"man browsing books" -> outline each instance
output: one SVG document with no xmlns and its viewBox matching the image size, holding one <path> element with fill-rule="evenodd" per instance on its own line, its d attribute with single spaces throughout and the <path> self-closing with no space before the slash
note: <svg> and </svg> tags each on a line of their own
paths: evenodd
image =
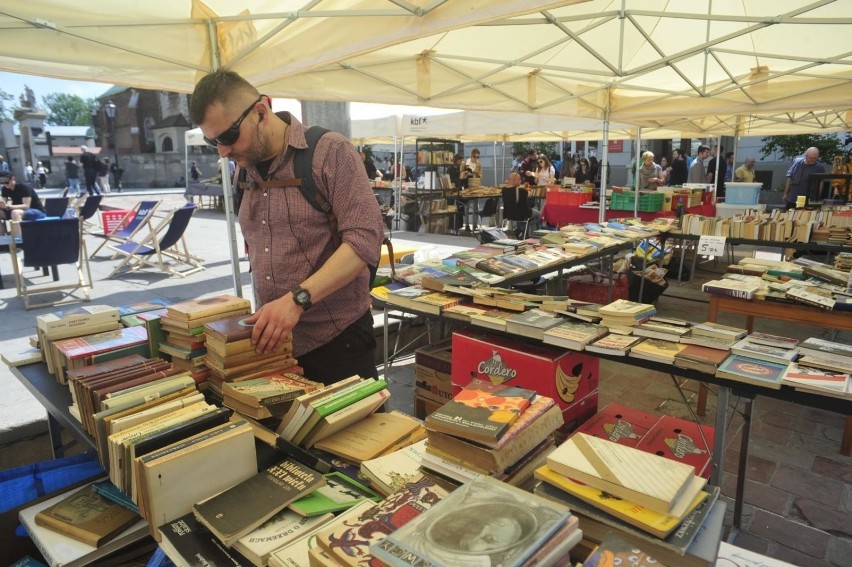
<svg viewBox="0 0 852 567">
<path fill-rule="evenodd" d="M 375 347 L 370 310 L 369 265 L 377 266 L 383 234 L 381 214 L 358 153 L 345 137 L 329 131 L 316 142 L 311 168 L 318 192 L 329 204 L 339 223 L 336 231 L 325 213 L 314 209 L 294 183 L 296 154 L 307 147 L 306 128 L 287 112 L 272 113 L 271 100 L 234 72 L 221 70 L 205 76 L 196 86 L 189 107 L 193 122 L 199 124 L 207 142 L 218 149 L 219 156 L 233 158 L 249 182 L 238 211 L 241 228 L 247 243 L 259 309 L 246 322 L 255 324 L 252 339 L 259 354 L 274 350 L 293 332 L 293 353 L 309 378 L 329 384 L 351 375 L 376 376 L 374 357 Z"/>
</svg>

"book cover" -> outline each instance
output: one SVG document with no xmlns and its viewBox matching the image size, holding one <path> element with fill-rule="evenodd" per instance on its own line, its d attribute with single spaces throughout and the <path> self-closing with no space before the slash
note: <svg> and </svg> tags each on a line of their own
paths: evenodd
<svg viewBox="0 0 852 567">
<path fill-rule="evenodd" d="M 519 567 L 550 539 L 569 519 L 570 511 L 565 507 L 488 477 L 481 477 L 466 483 L 433 506 L 381 540 L 370 546 L 370 551 L 379 559 L 390 565 L 434 564 L 449 567 L 466 567 L 473 564 Z"/>
<path fill-rule="evenodd" d="M 115 324 L 119 319 L 119 310 L 112 306 L 100 305 L 85 305 L 36 316 L 36 327 L 50 337 L 58 332 L 63 331 L 79 330 L 81 334 L 85 333 L 87 328 L 93 325 L 111 322 Z"/>
<path fill-rule="evenodd" d="M 574 350 L 582 350 L 586 345 L 603 337 L 609 332 L 607 328 L 596 324 L 580 321 L 567 321 L 561 320 L 562 323 L 545 331 L 542 338 L 544 343 Z"/>
<path fill-rule="evenodd" d="M 237 315 L 231 316 L 204 324 L 204 334 L 209 337 L 213 337 L 225 343 L 250 338 L 253 330 L 253 325 L 244 323 L 248 315 Z"/>
<path fill-rule="evenodd" d="M 731 347 L 731 353 L 736 355 L 783 364 L 787 364 L 792 361 L 797 357 L 798 353 L 795 348 L 784 348 L 757 343 L 752 342 L 749 336 L 746 336 Z"/>
<path fill-rule="evenodd" d="M 370 480 L 371 485 L 383 494 L 388 495 L 402 488 L 404 484 L 416 478 L 420 474 L 419 469 L 423 454 L 425 453 L 427 441 L 425 439 L 398 450 L 361 463 L 360 470 L 363 475 Z"/>
<path fill-rule="evenodd" d="M 444 309 L 462 303 L 465 298 L 458 296 L 440 292 L 435 292 L 413 298 L 410 304 L 411 309 L 418 311 L 435 315 L 439 315 Z"/>
<path fill-rule="evenodd" d="M 317 516 L 348 509 L 366 500 L 377 502 L 381 500 L 382 496 L 360 483 L 339 472 L 332 472 L 324 475 L 327 483 L 310 494 L 291 503 L 289 509 L 302 516 L 310 517 Z"/>
<path fill-rule="evenodd" d="M 542 340 L 546 331 L 561 324 L 564 320 L 551 313 L 538 309 L 530 309 L 509 317 L 506 321 L 506 331 L 508 332 Z"/>
<path fill-rule="evenodd" d="M 799 346 L 799 353 L 839 363 L 852 363 L 852 346 L 842 343 L 811 337 L 803 341 Z"/>
<path fill-rule="evenodd" d="M 182 302 L 167 306 L 168 313 L 169 317 L 182 321 L 191 321 L 206 317 L 227 313 L 241 309 L 251 308 L 250 300 L 226 294 L 213 297 L 191 300 Z"/>
<path fill-rule="evenodd" d="M 849 374 L 810 368 L 793 363 L 788 366 L 782 378 L 782 383 L 801 389 L 817 392 L 823 392 L 846 396 L 852 395 L 852 379 Z"/>
<path fill-rule="evenodd" d="M 718 377 L 734 380 L 774 389 L 780 389 L 782 378 L 788 364 L 782 364 L 750 358 L 731 354 L 718 368 L 715 374 Z"/>
<path fill-rule="evenodd" d="M 305 436 L 301 443 L 305 447 L 313 447 L 318 442 L 323 440 L 329 436 L 359 424 L 365 420 L 370 420 L 375 413 L 386 404 L 391 395 L 390 391 L 385 388 L 373 393 L 330 414 L 321 418 L 308 435 Z"/>
<path fill-rule="evenodd" d="M 254 567 L 253 563 L 235 549 L 229 549 L 224 545 L 190 513 L 158 526 L 159 544 L 173 562 L 179 565 L 189 565 L 195 567 L 207 566 Z"/>
<path fill-rule="evenodd" d="M 106 498 L 94 491 L 91 486 L 88 485 L 37 513 L 34 518 L 36 524 L 58 532 L 94 547 L 99 547 L 140 520 L 139 515 L 124 506 Z"/>
<path fill-rule="evenodd" d="M 300 537 L 305 533 L 313 532 L 328 524 L 335 517 L 330 513 L 320 514 L 309 517 L 302 516 L 289 509 L 285 508 L 256 529 L 233 544 L 233 549 L 241 553 L 258 567 L 263 567 L 267 565 L 272 552 Z"/>
<path fill-rule="evenodd" d="M 393 305 L 406 308 L 410 308 L 414 299 L 423 296 L 433 293 L 433 291 L 422 287 L 419 285 L 411 285 L 411 286 L 390 291 L 387 297 L 387 303 Z"/>
<path fill-rule="evenodd" d="M 89 357 L 95 354 L 130 346 L 141 344 L 147 344 L 147 331 L 141 327 L 129 327 L 86 336 L 59 340 L 53 344 L 68 361 L 72 361 L 82 358 Z"/>
<path fill-rule="evenodd" d="M 317 383 L 306 380 L 302 377 L 295 375 L 287 375 L 279 373 L 273 373 L 263 377 L 241 381 L 227 382 L 222 385 L 222 392 L 224 397 L 231 397 L 250 405 L 255 406 L 269 405 L 294 399 L 303 394 L 317 389 Z"/>
<path fill-rule="evenodd" d="M 633 544 L 624 540 L 614 533 L 609 533 L 593 553 L 583 562 L 584 567 L 602 567 L 612 565 L 628 564 L 632 567 L 666 567 L 650 555 Z"/>
<path fill-rule="evenodd" d="M 691 344 L 687 344 L 686 347 L 675 355 L 673 364 L 677 367 L 694 369 L 710 373 L 715 373 L 716 368 L 728 357 L 729 352 L 724 350 Z"/>
<path fill-rule="evenodd" d="M 124 317 L 130 315 L 134 315 L 139 313 L 163 309 L 173 304 L 173 302 L 167 299 L 158 297 L 154 297 L 144 301 L 119 306 L 118 308 L 119 317 Z"/>
<path fill-rule="evenodd" d="M 371 459 L 383 454 L 400 440 L 405 438 L 422 426 L 417 420 L 405 415 L 394 413 L 382 413 L 370 415 L 320 440 L 314 444 L 315 447 L 358 463 Z"/>
<path fill-rule="evenodd" d="M 662 339 L 658 339 L 648 338 L 630 349 L 630 357 L 640 358 L 672 364 L 674 362 L 675 356 L 686 347 L 686 345 Z"/>
<path fill-rule="evenodd" d="M 623 299 L 619 299 L 599 308 L 598 312 L 601 316 L 614 317 L 629 317 L 637 320 L 646 317 L 648 312 L 655 311 L 654 305 L 635 302 Z"/>
<path fill-rule="evenodd" d="M 752 332 L 747 336 L 747 340 L 752 343 L 766 345 L 786 349 L 792 349 L 799 345 L 799 340 L 794 338 L 758 332 Z"/>
<path fill-rule="evenodd" d="M 427 428 L 479 442 L 493 447 L 500 438 L 528 407 L 536 394 L 531 390 L 474 379 L 450 401 L 426 418 L 425 423 Z"/>
<path fill-rule="evenodd" d="M 290 503 L 325 484 L 325 479 L 320 473 L 292 460 L 285 460 L 230 488 L 214 496 L 193 505 L 193 511 L 199 521 L 210 529 L 225 545 L 230 546 L 236 541 L 256 528 Z"/>
<path fill-rule="evenodd" d="M 746 336 L 748 333 L 747 329 L 729 326 L 710 321 L 693 325 L 691 333 L 693 335 L 707 336 L 726 339 L 730 340 L 734 339 L 738 340 Z"/>
<path fill-rule="evenodd" d="M 643 340 L 641 337 L 635 337 L 630 335 L 611 334 L 586 345 L 585 350 L 592 352 L 616 356 L 626 356 L 629 351 Z"/>
<path fill-rule="evenodd" d="M 695 474 L 694 467 L 606 440 L 580 433 L 576 433 L 548 456 L 547 464 L 554 471 L 612 494 L 662 513 L 669 513 L 675 501 L 683 494 Z"/>
<path fill-rule="evenodd" d="M 373 564 L 371 552 L 371 545 L 381 540 L 430 508 L 447 496 L 447 492 L 438 486 L 432 480 L 422 476 L 405 484 L 387 498 L 365 511 L 359 516 L 343 522 L 335 522 L 317 534 L 317 541 L 320 547 L 342 564 L 356 567 L 367 567 Z"/>
</svg>

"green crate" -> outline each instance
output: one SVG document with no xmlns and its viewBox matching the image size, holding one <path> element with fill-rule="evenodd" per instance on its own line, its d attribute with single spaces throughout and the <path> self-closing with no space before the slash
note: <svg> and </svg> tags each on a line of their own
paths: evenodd
<svg viewBox="0 0 852 567">
<path fill-rule="evenodd" d="M 656 212 L 662 210 L 664 201 L 664 193 L 640 192 L 638 206 L 638 211 L 645 212 Z M 633 210 L 635 201 L 635 193 L 631 191 L 632 192 L 613 193 L 610 208 L 612 210 Z"/>
</svg>

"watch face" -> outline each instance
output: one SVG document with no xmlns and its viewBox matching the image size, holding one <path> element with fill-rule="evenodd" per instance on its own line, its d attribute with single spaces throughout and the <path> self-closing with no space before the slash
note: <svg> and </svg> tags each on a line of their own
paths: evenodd
<svg viewBox="0 0 852 567">
<path fill-rule="evenodd" d="M 294 297 L 296 303 L 300 305 L 310 304 L 310 294 L 305 290 L 299 290 Z"/>
</svg>

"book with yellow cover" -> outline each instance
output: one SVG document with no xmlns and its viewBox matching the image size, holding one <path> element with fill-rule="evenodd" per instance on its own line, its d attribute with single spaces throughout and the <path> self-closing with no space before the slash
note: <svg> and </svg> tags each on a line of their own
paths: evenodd
<svg viewBox="0 0 852 567">
<path fill-rule="evenodd" d="M 642 530 L 661 538 L 665 538 L 680 525 L 685 515 L 690 513 L 702 502 L 708 497 L 708 492 L 700 491 L 691 501 L 684 516 L 676 516 L 666 513 L 661 513 L 627 500 L 622 499 L 583 483 L 578 482 L 556 472 L 546 465 L 535 470 L 534 474 L 536 478 L 570 494 Z"/>
</svg>

